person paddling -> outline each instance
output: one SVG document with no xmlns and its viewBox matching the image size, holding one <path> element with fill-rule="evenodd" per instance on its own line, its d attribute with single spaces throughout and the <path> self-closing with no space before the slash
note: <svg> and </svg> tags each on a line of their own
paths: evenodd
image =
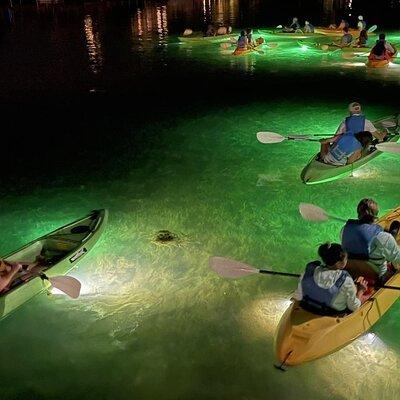
<svg viewBox="0 0 400 400">
<path fill-rule="evenodd" d="M 246 33 L 244 30 L 242 30 L 239 37 L 237 41 L 237 50 L 246 50 L 248 45 L 248 41 Z"/>
<path fill-rule="evenodd" d="M 313 313 L 321 315 L 337 315 L 344 312 L 352 312 L 358 309 L 364 300 L 364 294 L 367 289 L 367 283 L 361 276 L 355 284 L 349 273 L 345 269 L 347 262 L 347 254 L 340 244 L 327 242 L 319 247 L 318 253 L 323 263 L 319 261 L 314 261 L 307 264 L 304 274 L 300 278 L 299 284 L 297 289 L 293 296 L 294 299 L 299 301 L 302 308 Z"/>
<path fill-rule="evenodd" d="M 349 116 L 344 119 L 339 126 L 334 136 L 330 138 L 320 140 L 321 144 L 331 144 L 338 140 L 343 135 L 355 135 L 356 133 L 366 131 L 371 132 L 375 139 L 381 141 L 386 137 L 386 132 L 379 132 L 372 123 L 372 122 L 365 118 L 364 114 L 362 112 L 361 104 L 357 102 L 353 102 L 348 105 Z"/>
<path fill-rule="evenodd" d="M 340 47 L 345 47 L 349 46 L 352 42 L 353 41 L 353 37 L 349 32 L 349 28 L 347 27 L 346 26 L 343 30 L 343 35 L 340 40 L 339 42 L 334 42 L 330 45 Z"/>
<path fill-rule="evenodd" d="M 247 41 L 247 46 L 250 47 L 255 47 L 256 45 L 256 44 L 253 38 L 253 30 L 251 28 L 247 28 L 245 32 L 246 33 Z"/>
<path fill-rule="evenodd" d="M 361 31 L 366 29 L 366 22 L 364 20 L 362 15 L 360 15 L 358 16 L 358 20 L 357 27 L 360 32 L 361 32 Z"/>
<path fill-rule="evenodd" d="M 314 33 L 314 29 L 315 29 L 313 25 L 308 21 L 305 21 L 305 25 L 303 31 L 305 33 Z"/>
<path fill-rule="evenodd" d="M 361 31 L 360 32 L 359 36 L 357 39 L 355 45 L 355 47 L 366 47 L 368 39 L 368 34 L 366 30 L 364 29 Z"/>
<path fill-rule="evenodd" d="M 288 33 L 294 33 L 299 30 L 300 30 L 300 25 L 297 17 L 294 17 L 292 20 L 292 24 L 288 27 L 284 27 L 282 30 L 283 32 Z"/>
<path fill-rule="evenodd" d="M 339 166 L 353 163 L 362 157 L 362 156 L 371 144 L 373 140 L 373 137 L 371 133 L 367 131 L 363 131 L 355 134 L 356 135 L 343 135 L 335 142 L 331 145 L 325 141 L 321 146 L 320 156 L 324 163 Z"/>
<path fill-rule="evenodd" d="M 386 37 L 384 33 L 379 34 L 379 38 L 374 46 L 371 50 L 371 52 L 369 56 L 368 55 L 369 60 L 389 60 L 395 55 L 396 51 L 396 50 L 391 44 L 386 41 Z"/>
<path fill-rule="evenodd" d="M 359 203 L 357 207 L 357 219 L 349 219 L 346 223 L 341 232 L 343 250 L 348 252 L 349 258 L 368 261 L 372 268 L 378 275 L 380 279 L 385 280 L 391 275 L 388 269 L 388 262 L 396 269 L 400 267 L 400 248 L 394 236 L 398 236 L 398 221 L 394 221 L 389 228 L 389 232 L 385 232 L 383 228 L 376 223 L 379 210 L 378 204 L 372 199 L 364 198 Z"/>
</svg>

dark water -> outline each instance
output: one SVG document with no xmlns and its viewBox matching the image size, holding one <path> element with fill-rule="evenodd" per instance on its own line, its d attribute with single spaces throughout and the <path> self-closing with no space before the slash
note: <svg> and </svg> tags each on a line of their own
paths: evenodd
<svg viewBox="0 0 400 400">
<path fill-rule="evenodd" d="M 396 60 L 387 70 L 368 70 L 363 57 L 343 58 L 341 54 L 325 55 L 314 49 L 301 49 L 296 42 L 266 36 L 279 45 L 276 50 L 265 48 L 264 53 L 235 58 L 218 43 L 210 45 L 179 44 L 178 35 L 185 26 L 199 29 L 209 20 L 231 23 L 236 30 L 245 26 L 264 27 L 286 22 L 296 12 L 302 19 L 311 14 L 317 25 L 350 11 L 315 2 L 287 2 L 280 4 L 264 1 L 207 1 L 66 3 L 12 6 L 12 18 L 2 20 L 0 48 L 0 85 L 2 148 L 0 212 L 0 250 L 3 254 L 95 208 L 107 207 L 111 218 L 101 241 L 72 274 L 83 282 L 82 298 L 74 302 L 55 295 L 37 297 L 1 323 L 1 356 L 2 399 L 256 399 L 275 398 L 356 399 L 395 398 L 400 388 L 396 372 L 400 364 L 398 304 L 389 311 L 370 333 L 338 353 L 282 375 L 273 370 L 273 333 L 296 284 L 292 280 L 255 277 L 239 281 L 224 281 L 210 272 L 207 263 L 210 255 L 221 255 L 276 269 L 300 272 L 307 261 L 314 258 L 317 244 L 325 240 L 338 241 L 339 223 L 321 225 L 305 224 L 297 214 L 298 202 L 313 202 L 343 217 L 352 216 L 359 198 L 375 196 L 383 212 L 399 204 L 400 158 L 385 154 L 350 178 L 310 188 L 300 183 L 300 171 L 317 149 L 311 142 L 287 143 L 266 147 L 256 142 L 255 133 L 262 130 L 290 133 L 332 133 L 345 115 L 348 102 L 360 100 L 370 120 L 399 111 L 400 67 Z M 177 233 L 180 240 L 170 246 L 159 246 L 152 239 L 161 228 Z M 381 15 L 363 4 L 366 19 L 376 24 Z M 400 42 L 399 32 L 390 31 L 390 41 Z M 369 372 L 375 379 L 364 379 Z"/>
</svg>

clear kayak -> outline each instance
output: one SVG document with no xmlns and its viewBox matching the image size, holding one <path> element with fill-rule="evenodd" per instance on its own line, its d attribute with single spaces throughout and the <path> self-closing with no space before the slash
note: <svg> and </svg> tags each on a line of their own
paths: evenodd
<svg viewBox="0 0 400 400">
<path fill-rule="evenodd" d="M 4 260 L 11 262 L 34 263 L 40 255 L 40 265 L 44 267 L 42 270 L 46 275 L 50 277 L 67 274 L 75 264 L 83 258 L 95 245 L 104 229 L 107 220 L 108 214 L 107 210 L 96 210 L 85 216 L 46 235 L 42 236 L 27 244 L 21 248 L 3 257 Z M 4 318 L 20 306 L 42 291 L 46 290 L 48 284 L 38 275 L 24 281 L 23 272 L 21 276 L 17 277 L 12 284 L 9 290 L 0 294 L 0 318 Z"/>
<path fill-rule="evenodd" d="M 306 184 L 317 184 L 331 181 L 342 178 L 351 174 L 356 170 L 360 168 L 376 157 L 383 153 L 373 147 L 360 159 L 351 164 L 347 164 L 342 166 L 336 166 L 324 163 L 319 158 L 319 152 L 311 158 L 311 159 L 301 172 L 301 180 Z M 387 141 L 396 142 L 400 139 L 400 135 L 397 131 L 397 120 L 396 116 L 389 116 L 373 122 L 375 126 L 378 130 L 388 129 L 389 133 Z"/>
<path fill-rule="evenodd" d="M 217 43 L 224 40 L 238 37 L 238 34 L 214 35 L 216 36 L 205 36 L 201 33 L 194 33 L 194 34 L 187 36 L 182 36 L 178 37 L 179 41 L 185 43 L 192 43 L 196 44 L 207 43 Z"/>
<path fill-rule="evenodd" d="M 293 301 L 281 318 L 275 336 L 275 352 L 278 362 L 284 365 L 294 366 L 320 358 L 335 352 L 369 330 L 389 309 L 400 296 L 400 290 L 395 290 L 381 288 L 373 291 L 372 296 L 356 311 L 347 315 L 329 316 L 322 316 L 311 313 L 301 308 L 298 302 Z M 400 221 L 400 206 L 380 219 L 378 223 L 387 230 L 394 220 Z M 385 285 L 400 287 L 400 273 L 398 272 L 387 281 Z M 400 233 L 396 239 L 400 245 Z"/>
</svg>

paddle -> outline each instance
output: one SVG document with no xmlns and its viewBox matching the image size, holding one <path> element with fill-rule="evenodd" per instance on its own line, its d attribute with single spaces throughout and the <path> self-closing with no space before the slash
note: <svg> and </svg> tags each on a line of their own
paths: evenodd
<svg viewBox="0 0 400 400">
<path fill-rule="evenodd" d="M 312 135 L 288 135 L 284 136 L 274 132 L 258 132 L 257 134 L 257 138 L 259 142 L 266 144 L 279 143 L 285 140 L 311 141 L 314 141 L 319 142 L 319 139 L 314 139 L 313 140 Z"/>
<path fill-rule="evenodd" d="M 343 222 L 347 222 L 348 221 L 342 218 L 330 215 L 323 209 L 320 207 L 307 203 L 300 203 L 299 206 L 299 211 L 303 219 L 310 221 L 319 222 L 324 222 L 329 220 L 332 219 Z"/>
<path fill-rule="evenodd" d="M 395 154 L 399 154 L 400 152 L 400 145 L 399 143 L 391 142 L 387 142 L 383 143 L 379 143 L 374 146 L 381 152 L 386 152 Z"/>
<path fill-rule="evenodd" d="M 255 274 L 259 273 L 264 274 L 294 277 L 298 278 L 302 275 L 292 273 L 282 272 L 278 272 L 269 270 L 259 269 L 238 261 L 222 257 L 214 256 L 209 258 L 209 263 L 210 267 L 220 276 L 225 278 L 229 278 L 233 279 Z M 387 285 L 375 285 L 376 288 L 380 288 L 396 290 L 400 290 L 400 287 L 393 286 Z"/>
<path fill-rule="evenodd" d="M 70 276 L 62 276 L 48 277 L 42 273 L 39 275 L 42 280 L 48 280 L 53 287 L 61 291 L 70 297 L 74 299 L 78 298 L 80 294 L 81 284 L 79 280 Z"/>
<path fill-rule="evenodd" d="M 361 56 L 361 54 L 356 54 L 353 52 L 349 52 L 351 53 L 347 53 L 346 57 L 343 58 L 350 58 L 358 56 Z M 371 33 L 375 31 L 377 29 L 377 25 L 372 25 L 367 31 L 367 33 Z M 346 46 L 344 47 L 352 47 L 356 42 L 359 38 L 356 38 L 350 43 Z"/>
</svg>

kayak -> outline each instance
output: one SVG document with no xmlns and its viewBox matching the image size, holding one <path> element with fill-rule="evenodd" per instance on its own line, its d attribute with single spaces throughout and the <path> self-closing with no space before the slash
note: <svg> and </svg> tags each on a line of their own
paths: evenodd
<svg viewBox="0 0 400 400">
<path fill-rule="evenodd" d="M 291 33 L 279 31 L 268 30 L 258 29 L 258 33 L 262 35 L 271 35 L 278 36 L 282 38 L 295 39 L 305 39 L 310 38 L 321 37 L 322 35 L 323 34 L 315 33 L 309 33 L 297 32 Z"/>
<path fill-rule="evenodd" d="M 260 49 L 261 45 L 258 45 L 253 48 L 247 49 L 249 48 L 243 49 L 236 48 L 232 54 L 232 55 L 237 56 L 245 55 L 248 54 L 256 52 L 260 53 L 261 51 Z"/>
<path fill-rule="evenodd" d="M 195 34 L 187 36 L 178 37 L 179 41 L 185 43 L 201 44 L 202 43 L 214 43 L 219 42 L 226 39 L 238 37 L 238 34 L 229 34 L 223 35 L 209 36 L 205 36 L 201 33 L 195 33 Z"/>
<path fill-rule="evenodd" d="M 366 62 L 366 66 L 372 68 L 384 68 L 389 66 L 389 64 L 392 60 L 392 57 L 391 59 L 375 60 L 369 60 Z"/>
<path fill-rule="evenodd" d="M 302 309 L 297 301 L 293 301 L 280 320 L 275 337 L 275 349 L 276 357 L 282 365 L 294 366 L 326 356 L 342 348 L 370 329 L 394 303 L 400 296 L 400 291 L 381 288 L 373 292 L 371 298 L 364 303 L 360 308 L 351 314 L 338 316 L 322 316 L 311 313 Z M 394 220 L 400 221 L 400 206 L 394 210 L 390 212 L 377 222 L 386 230 Z M 384 285 L 400 287 L 400 272 L 396 272 Z M 400 233 L 396 239 L 400 245 Z"/>
<path fill-rule="evenodd" d="M 344 33 L 343 32 L 342 30 L 334 30 L 326 28 L 315 28 L 315 33 L 331 37 L 342 37 Z M 357 29 L 349 29 L 349 33 L 355 38 L 359 36 L 360 31 Z M 368 32 L 368 36 L 372 36 L 377 34 L 374 32 Z"/>
<path fill-rule="evenodd" d="M 382 153 L 379 150 L 372 148 L 370 152 L 360 159 L 351 164 L 347 164 L 342 166 L 335 166 L 319 161 L 319 153 L 313 156 L 301 173 L 301 180 L 306 184 L 315 184 L 327 182 L 341 178 L 349 175 Z M 396 122 L 395 116 L 390 116 L 373 122 L 377 130 L 388 128 L 390 136 L 389 136 L 387 141 L 396 142 L 400 139 L 400 133 L 395 132 Z"/>
<path fill-rule="evenodd" d="M 95 210 L 84 217 L 77 220 L 54 231 L 38 238 L 19 249 L 1 258 L 10 262 L 17 262 L 34 263 L 39 255 L 41 259 L 40 264 L 43 265 L 43 270 L 48 277 L 67 274 L 75 264 L 83 258 L 95 245 L 104 229 L 107 220 L 108 214 L 107 210 Z M 39 276 L 32 277 L 31 279 L 23 280 L 23 275 L 15 279 L 9 290 L 0 295 L 0 319 L 4 318 L 33 297 L 49 287 Z"/>
<path fill-rule="evenodd" d="M 341 47 L 329 45 L 328 48 L 322 47 L 323 45 L 318 47 L 321 48 L 319 49 L 326 51 L 339 51 L 344 52 L 363 53 L 369 53 L 371 49 L 371 47 L 353 47 L 351 46 Z"/>
</svg>

